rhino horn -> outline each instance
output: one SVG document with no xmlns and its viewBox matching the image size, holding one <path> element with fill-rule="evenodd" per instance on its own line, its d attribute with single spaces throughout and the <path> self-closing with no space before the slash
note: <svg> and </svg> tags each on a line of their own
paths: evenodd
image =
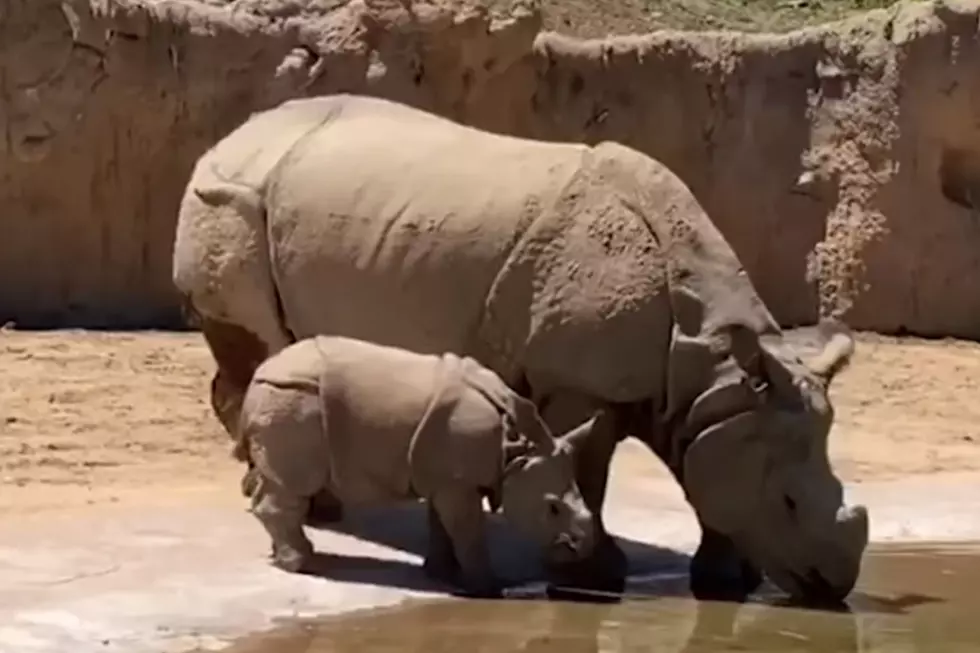
<svg viewBox="0 0 980 653">
<path fill-rule="evenodd" d="M 818 327 L 826 339 L 823 349 L 818 355 L 808 362 L 808 366 L 814 374 L 821 378 L 828 385 L 838 373 L 846 367 L 852 358 L 855 348 L 854 339 L 847 326 L 836 320 L 824 319 L 819 323 Z"/>
<path fill-rule="evenodd" d="M 596 410 L 591 417 L 558 438 L 559 445 L 574 455 L 585 446 L 591 437 L 596 433 L 597 425 L 603 417 L 610 417 L 610 409 L 604 406 Z"/>
</svg>

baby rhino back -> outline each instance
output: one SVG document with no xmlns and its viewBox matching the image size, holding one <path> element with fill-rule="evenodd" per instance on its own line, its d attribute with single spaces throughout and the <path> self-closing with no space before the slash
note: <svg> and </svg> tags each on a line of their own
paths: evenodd
<svg viewBox="0 0 980 653">
<path fill-rule="evenodd" d="M 309 353 L 313 359 L 319 358 L 321 393 L 333 410 L 347 413 L 346 419 L 366 433 L 399 432 L 408 430 L 404 437 L 407 441 L 425 411 L 436 385 L 440 367 L 440 357 L 433 355 L 424 355 L 402 349 L 350 338 L 318 336 L 309 343 L 319 351 Z"/>
<path fill-rule="evenodd" d="M 298 360 L 284 359 L 283 364 L 294 369 L 310 368 L 300 374 L 310 374 L 318 384 L 327 433 L 330 461 L 328 476 L 333 490 L 341 501 L 349 504 L 381 502 L 410 496 L 411 480 L 408 457 L 411 438 L 423 417 L 436 387 L 440 370 L 440 358 L 350 338 L 321 336 L 305 341 L 305 346 L 290 354 Z"/>
</svg>

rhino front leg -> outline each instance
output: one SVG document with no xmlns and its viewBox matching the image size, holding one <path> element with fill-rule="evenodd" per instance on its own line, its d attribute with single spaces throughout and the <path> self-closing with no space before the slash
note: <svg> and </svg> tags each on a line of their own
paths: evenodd
<svg viewBox="0 0 980 653">
<path fill-rule="evenodd" d="M 455 554 L 452 541 L 439 515 L 432 502 L 427 502 L 428 534 L 427 552 L 424 564 L 424 569 L 429 577 L 437 581 L 452 584 L 457 582 L 460 567 Z"/>
<path fill-rule="evenodd" d="M 308 500 L 292 493 L 263 477 L 259 476 L 252 497 L 252 512 L 268 533 L 272 541 L 272 561 L 275 566 L 288 572 L 299 572 L 308 568 L 312 561 L 314 551 L 312 544 L 303 531 L 303 520 L 307 510 Z"/>
<path fill-rule="evenodd" d="M 436 493 L 429 499 L 451 542 L 453 551 L 460 568 L 459 583 L 466 594 L 475 598 L 499 598 L 502 594 L 502 588 L 492 569 L 486 537 L 486 528 L 485 517 L 482 507 L 482 495 L 475 489 L 453 487 Z"/>
<path fill-rule="evenodd" d="M 702 600 L 742 601 L 755 591 L 762 582 L 762 575 L 750 562 L 739 553 L 730 538 L 702 524 L 702 540 L 690 564 L 690 589 L 695 598 Z"/>
</svg>

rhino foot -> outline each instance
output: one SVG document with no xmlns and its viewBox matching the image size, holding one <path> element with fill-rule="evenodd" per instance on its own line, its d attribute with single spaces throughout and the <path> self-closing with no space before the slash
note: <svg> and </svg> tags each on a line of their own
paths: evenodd
<svg viewBox="0 0 980 653">
<path fill-rule="evenodd" d="M 612 538 L 606 535 L 591 557 L 575 562 L 549 566 L 549 581 L 546 592 L 550 600 L 583 601 L 599 603 L 619 602 L 625 589 L 628 566 L 628 560 L 624 552 Z"/>
<path fill-rule="evenodd" d="M 692 594 L 696 599 L 704 601 L 731 601 L 742 602 L 758 589 L 762 581 L 762 575 L 750 565 L 744 564 L 735 569 L 725 569 L 696 565 L 692 562 L 690 577 L 690 589 Z"/>
<path fill-rule="evenodd" d="M 314 553 L 311 546 L 308 550 L 302 551 L 290 546 L 274 544 L 271 556 L 273 566 L 290 573 L 302 573 L 310 568 L 314 557 Z"/>
<path fill-rule="evenodd" d="M 746 559 L 741 556 L 728 538 L 707 530 L 703 535 L 701 543 L 690 564 L 690 589 L 695 598 L 699 600 L 732 601 L 741 602 L 758 589 L 762 582 L 762 574 Z"/>
<path fill-rule="evenodd" d="M 240 490 L 243 497 L 250 498 L 257 488 L 259 480 L 258 472 L 254 466 L 250 464 L 240 480 Z"/>
</svg>

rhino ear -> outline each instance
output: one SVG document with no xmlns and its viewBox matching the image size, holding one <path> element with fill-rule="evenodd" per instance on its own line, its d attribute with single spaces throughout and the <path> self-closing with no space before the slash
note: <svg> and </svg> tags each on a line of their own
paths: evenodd
<svg viewBox="0 0 980 653">
<path fill-rule="evenodd" d="M 731 534 L 743 527 L 757 510 L 766 454 L 763 439 L 758 432 L 758 415 L 754 412 L 741 414 L 712 426 L 700 434 L 685 453 L 683 465 L 683 486 L 687 499 L 704 524 L 723 534 Z"/>
<path fill-rule="evenodd" d="M 517 440 L 506 439 L 502 448 L 502 470 L 503 476 L 508 476 L 513 473 L 522 469 L 528 464 L 533 446 L 529 441 L 524 438 L 519 436 Z"/>
<path fill-rule="evenodd" d="M 533 402 L 515 394 L 513 398 L 514 417 L 517 430 L 528 439 L 541 454 L 550 455 L 555 451 L 556 441 L 548 427 L 545 423 Z"/>
<path fill-rule="evenodd" d="M 765 389 L 769 381 L 765 366 L 764 354 L 759 335 L 750 328 L 740 324 L 735 324 L 728 328 L 728 334 L 731 354 L 740 368 L 747 374 L 753 388 L 760 392 Z"/>
<path fill-rule="evenodd" d="M 599 437 L 604 434 L 603 427 L 607 424 L 607 420 L 612 417 L 609 407 L 603 407 L 596 410 L 591 417 L 556 439 L 559 447 L 573 456 L 578 454 L 588 443 L 594 437 Z"/>
<path fill-rule="evenodd" d="M 828 386 L 837 374 L 848 366 L 855 349 L 855 341 L 849 328 L 840 321 L 832 319 L 822 319 L 818 325 L 818 329 L 825 342 L 823 349 L 818 355 L 808 362 L 808 366 L 814 374 L 822 379 Z"/>
</svg>

